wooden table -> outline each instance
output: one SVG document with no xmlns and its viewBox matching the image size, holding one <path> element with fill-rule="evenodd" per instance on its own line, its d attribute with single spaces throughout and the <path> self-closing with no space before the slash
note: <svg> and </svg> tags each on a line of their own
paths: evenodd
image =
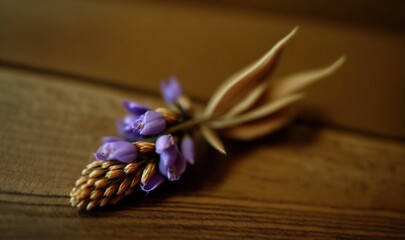
<svg viewBox="0 0 405 240">
<path fill-rule="evenodd" d="M 81 239 L 141 238 L 150 239 L 405 239 L 405 144 L 399 140 L 384 138 L 327 126 L 319 126 L 303 121 L 298 121 L 282 131 L 257 141 L 245 143 L 226 141 L 229 156 L 220 156 L 203 142 L 199 143 L 197 164 L 191 167 L 179 182 L 165 184 L 157 191 L 147 195 L 139 191 L 118 206 L 88 214 L 79 212 L 69 204 L 69 193 L 81 171 L 98 145 L 100 136 L 115 134 L 114 121 L 125 114 L 120 107 L 120 99 L 127 98 L 142 101 L 152 106 L 162 105 L 159 96 L 117 86 L 98 83 L 94 81 L 31 72 L 13 68 L 0 67 L 0 173 L 0 237 L 4 239 L 25 238 L 45 239 L 52 238 Z"/>
</svg>

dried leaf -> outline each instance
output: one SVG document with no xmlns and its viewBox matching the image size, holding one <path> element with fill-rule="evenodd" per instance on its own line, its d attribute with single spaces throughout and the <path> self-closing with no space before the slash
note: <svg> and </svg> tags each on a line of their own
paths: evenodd
<svg viewBox="0 0 405 240">
<path fill-rule="evenodd" d="M 288 76 L 276 81 L 276 82 L 272 88 L 270 95 L 274 98 L 275 97 L 284 96 L 291 93 L 301 89 L 314 82 L 332 74 L 345 62 L 346 58 L 347 57 L 343 56 L 328 67 L 312 70 L 299 73 Z"/>
<path fill-rule="evenodd" d="M 267 83 L 262 83 L 251 91 L 246 97 L 227 112 L 227 113 L 223 116 L 227 118 L 235 116 L 247 110 L 254 105 L 267 89 L 268 85 Z"/>
<path fill-rule="evenodd" d="M 201 125 L 200 128 L 201 133 L 208 143 L 221 153 L 224 154 L 226 154 L 226 152 L 224 148 L 224 146 L 221 140 L 217 134 L 214 130 L 205 125 Z"/>
<path fill-rule="evenodd" d="M 305 95 L 302 94 L 294 94 L 282 97 L 281 97 L 251 111 L 239 116 L 232 118 L 219 120 L 211 123 L 210 125 L 211 127 L 219 129 L 234 126 L 243 123 L 261 118 L 269 115 L 283 108 L 300 99 Z"/>
<path fill-rule="evenodd" d="M 233 106 L 256 86 L 265 80 L 266 76 L 270 74 L 274 68 L 286 44 L 297 31 L 298 27 L 296 27 L 285 37 L 281 40 L 268 52 L 264 56 L 241 71 L 231 77 L 223 83 L 213 95 L 208 104 L 204 114 L 206 116 L 222 114 L 229 110 L 229 107 Z"/>
<path fill-rule="evenodd" d="M 295 111 L 289 108 L 290 109 L 285 109 L 272 114 L 268 116 L 239 125 L 221 130 L 221 133 L 225 136 L 233 139 L 246 141 L 254 139 L 260 137 L 264 136 L 279 129 L 283 127 L 292 121 L 295 115 Z"/>
</svg>

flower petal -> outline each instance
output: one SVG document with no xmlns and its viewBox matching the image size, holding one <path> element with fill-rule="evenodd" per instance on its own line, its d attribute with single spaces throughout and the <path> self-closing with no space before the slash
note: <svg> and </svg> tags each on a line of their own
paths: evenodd
<svg viewBox="0 0 405 240">
<path fill-rule="evenodd" d="M 167 168 L 172 165 L 176 163 L 175 162 L 178 156 L 178 151 L 177 146 L 173 146 L 160 153 L 159 169 L 162 169 L 162 173 L 166 172 L 166 168 Z"/>
<path fill-rule="evenodd" d="M 150 110 L 148 107 L 143 104 L 131 101 L 124 100 L 122 103 L 123 107 L 127 110 L 127 112 L 134 114 L 136 116 L 142 115 L 143 114 L 147 111 Z"/>
<path fill-rule="evenodd" d="M 180 153 L 178 157 L 178 160 L 176 162 L 176 166 L 179 176 L 181 176 L 185 171 L 187 167 L 187 162 L 184 156 Z"/>
<path fill-rule="evenodd" d="M 142 128 L 141 126 L 140 134 L 145 135 L 150 135 L 157 134 L 163 132 L 166 127 L 166 121 L 161 113 L 153 111 L 147 111 L 144 116 L 142 122 Z"/>
<path fill-rule="evenodd" d="M 137 120 L 139 118 L 131 115 L 128 115 L 123 118 L 123 119 L 116 122 L 117 132 L 118 130 L 119 135 L 123 136 L 130 139 L 132 141 L 140 140 L 142 138 L 138 133 L 133 130 L 133 126 Z"/>
<path fill-rule="evenodd" d="M 122 162 L 127 163 L 134 161 L 137 156 L 137 149 L 132 143 L 125 141 L 113 141 L 115 142 L 111 142 L 105 143 L 99 148 L 95 154 L 95 157 L 99 160 L 117 160 Z"/>
<path fill-rule="evenodd" d="M 147 123 L 148 122 L 163 118 L 164 119 L 163 115 L 161 113 L 154 111 L 147 111 L 144 116 L 143 119 L 143 124 Z"/>
<path fill-rule="evenodd" d="M 195 148 L 194 144 L 194 140 L 188 135 L 185 135 L 182 140 L 181 143 L 181 151 L 186 160 L 191 164 L 194 164 Z"/>
<path fill-rule="evenodd" d="M 173 181 L 179 180 L 182 174 L 185 172 L 187 165 L 186 161 L 183 155 L 179 152 L 179 153 L 177 156 L 177 158 L 175 164 L 168 167 L 166 173 L 165 173 L 168 179 L 168 180 Z"/>
<path fill-rule="evenodd" d="M 155 173 L 145 184 L 141 184 L 141 189 L 146 192 L 152 191 L 153 190 L 163 183 L 165 179 L 164 178 L 161 174 L 157 173 Z"/>
<path fill-rule="evenodd" d="M 140 132 L 143 135 L 152 135 L 161 133 L 165 130 L 166 126 L 166 121 L 163 119 L 158 119 L 150 122 L 145 125 L 144 126 Z"/>
<path fill-rule="evenodd" d="M 95 154 L 94 152 L 94 156 L 97 160 L 101 160 L 106 161 L 107 159 L 107 155 L 103 154 L 100 152 L 96 152 Z"/>
<path fill-rule="evenodd" d="M 175 76 L 173 76 L 166 80 L 161 82 L 161 91 L 162 95 L 166 102 L 171 103 L 172 103 L 178 99 L 179 97 L 183 95 L 183 92 L 180 84 Z"/>
<path fill-rule="evenodd" d="M 156 141 L 155 147 L 156 149 L 156 153 L 161 153 L 165 150 L 175 145 L 173 138 L 171 134 L 167 134 L 169 135 L 164 135 L 159 137 Z"/>
</svg>

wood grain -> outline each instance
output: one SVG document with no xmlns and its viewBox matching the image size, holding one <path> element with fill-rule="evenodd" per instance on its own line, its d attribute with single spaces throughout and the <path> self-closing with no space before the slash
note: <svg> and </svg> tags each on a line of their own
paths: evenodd
<svg viewBox="0 0 405 240">
<path fill-rule="evenodd" d="M 28 1 L 23 4 L 17 1 L 0 1 L 0 62 L 50 71 L 89 77 L 97 80 L 156 92 L 159 81 L 173 74 L 177 74 L 190 95 L 196 98 L 207 100 L 219 84 L 232 74 L 258 58 L 296 26 L 300 26 L 299 32 L 288 45 L 272 79 L 303 70 L 327 66 L 344 54 L 348 56 L 348 62 L 333 75 L 311 87 L 302 105 L 321 113 L 311 117 L 325 122 L 390 136 L 405 137 L 405 109 L 401 105 L 405 101 L 403 60 L 405 56 L 405 36 L 402 31 L 403 27 L 388 31 L 391 25 L 403 26 L 402 19 L 405 7 L 404 1 L 398 0 L 374 1 L 352 0 L 349 7 L 346 2 L 314 0 L 308 1 L 276 0 L 234 1 L 187 1 L 88 1 L 78 0 L 62 1 L 44 0 Z M 318 20 L 319 15 L 328 16 Z"/>
<path fill-rule="evenodd" d="M 139 191 L 118 206 L 88 214 L 78 212 L 69 205 L 69 193 L 81 170 L 88 161 L 90 153 L 97 148 L 100 136 L 115 134 L 114 121 L 125 113 L 119 107 L 122 98 L 131 98 L 155 106 L 162 104 L 158 97 L 83 81 L 19 71 L 12 69 L 0 68 L 0 189 L 0 239 L 27 238 L 44 239 L 53 238 L 78 239 L 136 238 L 159 239 L 405 239 L 405 146 L 403 142 L 360 134 L 344 130 L 318 126 L 303 122 L 296 122 L 289 127 L 271 136 L 250 143 L 225 142 L 229 155 L 219 156 L 203 142 L 199 143 L 197 164 L 189 168 L 180 182 L 165 184 L 157 191 L 147 195 Z"/>
</svg>

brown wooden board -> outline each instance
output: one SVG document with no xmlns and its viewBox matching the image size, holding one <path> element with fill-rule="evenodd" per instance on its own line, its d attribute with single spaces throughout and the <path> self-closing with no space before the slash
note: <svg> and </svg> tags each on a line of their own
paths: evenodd
<svg viewBox="0 0 405 240">
<path fill-rule="evenodd" d="M 114 121 L 125 113 L 120 107 L 120 99 L 127 98 L 143 101 L 152 106 L 163 104 L 158 97 L 83 81 L 25 72 L 15 69 L 0 68 L 0 239 L 26 238 L 45 239 L 52 238 L 79 239 L 247 239 L 405 239 L 405 143 L 394 140 L 374 137 L 345 130 L 316 126 L 303 122 L 297 122 L 275 134 L 256 141 L 245 143 L 227 141 L 226 145 L 229 155 L 221 157 L 203 142 L 198 145 L 197 164 L 190 167 L 179 182 L 166 184 L 148 195 L 140 191 L 116 206 L 90 214 L 80 213 L 69 205 L 69 193 L 82 168 L 88 163 L 90 154 L 98 147 L 100 136 L 115 134 Z"/>
<path fill-rule="evenodd" d="M 308 111 L 310 117 L 332 124 L 390 136 L 405 137 L 405 131 L 405 94 L 403 59 L 405 55 L 404 35 L 402 29 L 404 1 L 398 0 L 374 1 L 323 1 L 319 0 L 305 1 L 248 1 L 242 0 L 234 3 L 224 0 L 223 4 L 209 3 L 202 1 L 86 1 L 80 0 L 60 1 L 38 0 L 22 3 L 18 1 L 0 1 L 0 63 L 15 65 L 73 75 L 84 76 L 101 81 L 156 92 L 159 81 L 173 74 L 177 74 L 192 97 L 207 100 L 219 84 L 233 73 L 255 60 L 267 51 L 280 39 L 296 26 L 300 26 L 297 36 L 289 43 L 272 80 L 293 72 L 326 66 L 345 53 L 348 58 L 347 63 L 334 75 L 308 89 L 308 94 L 302 105 L 317 112 Z"/>
</svg>

